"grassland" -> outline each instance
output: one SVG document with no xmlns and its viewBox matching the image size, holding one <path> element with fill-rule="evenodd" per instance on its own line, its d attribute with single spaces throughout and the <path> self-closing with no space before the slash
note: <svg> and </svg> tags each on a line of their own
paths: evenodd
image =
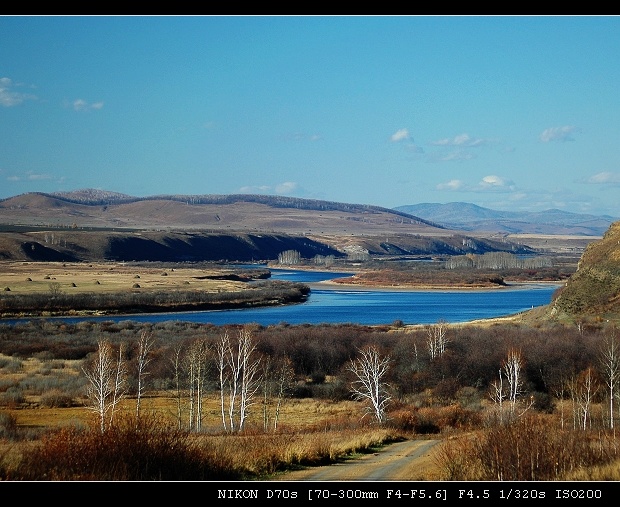
<svg viewBox="0 0 620 507">
<path fill-rule="evenodd" d="M 75 294 L 112 293 L 127 291 L 171 291 L 189 288 L 193 290 L 207 292 L 237 291 L 246 288 L 247 283 L 237 276 L 238 280 L 225 280 L 226 274 L 234 278 L 236 274 L 235 270 L 229 270 L 218 267 L 169 267 L 162 267 L 155 264 L 151 267 L 146 264 L 137 266 L 126 263 L 112 262 L 86 263 L 34 262 L 19 262 L 5 261 L 0 263 L 0 288 L 10 290 L 11 294 L 48 294 L 59 291 Z"/>
<path fill-rule="evenodd" d="M 174 263 L 165 265 L 148 263 L 130 266 L 123 263 L 88 263 L 16 262 L 4 261 L 0 277 L 5 289 L 0 294 L 0 317 L 13 317 L 67 315 L 94 315 L 206 310 L 287 304 L 304 301 L 310 289 L 302 284 L 268 280 L 270 273 L 264 269 L 227 269 Z M 250 284 L 251 280 L 259 283 Z"/>
</svg>

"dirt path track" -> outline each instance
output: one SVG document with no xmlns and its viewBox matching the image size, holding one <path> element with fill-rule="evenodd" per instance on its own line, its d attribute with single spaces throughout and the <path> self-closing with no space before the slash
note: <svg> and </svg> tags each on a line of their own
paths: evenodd
<svg viewBox="0 0 620 507">
<path fill-rule="evenodd" d="M 407 440 L 407 441 L 391 444 L 380 451 L 360 458 L 328 466 L 312 467 L 302 470 L 285 473 L 280 475 L 274 480 L 285 481 L 396 481 L 419 480 L 437 480 L 433 455 L 437 451 L 440 440 Z"/>
</svg>

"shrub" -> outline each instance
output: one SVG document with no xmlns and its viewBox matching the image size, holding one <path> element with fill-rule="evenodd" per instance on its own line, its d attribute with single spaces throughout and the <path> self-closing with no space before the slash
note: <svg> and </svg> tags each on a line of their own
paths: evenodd
<svg viewBox="0 0 620 507">
<path fill-rule="evenodd" d="M 17 431 L 17 422 L 15 417 L 11 414 L 7 412 L 0 411 L 0 438 L 4 438 L 9 439 L 15 438 Z"/>
<path fill-rule="evenodd" d="M 40 402 L 41 406 L 49 408 L 64 408 L 73 406 L 73 398 L 68 394 L 63 392 L 58 389 L 53 389 L 49 391 L 42 393 Z"/>
<path fill-rule="evenodd" d="M 390 427 L 406 432 L 414 432 L 416 425 L 416 418 L 413 411 L 405 408 L 401 408 L 388 414 L 388 423 Z"/>
<path fill-rule="evenodd" d="M 133 480 L 137 481 L 152 480 L 189 480 L 236 479 L 240 477 L 227 477 L 227 472 L 215 468 L 211 462 L 214 457 L 208 445 L 200 447 L 190 433 L 171 427 L 155 416 L 144 415 L 138 420 L 127 416 L 119 417 L 114 425 L 103 433 L 98 432 L 97 425 L 84 429 L 71 426 L 52 430 L 42 438 L 40 446 L 25 449 L 20 462 L 11 473 L 13 480 Z"/>
<path fill-rule="evenodd" d="M 445 476 L 451 480 L 483 480 L 518 481 L 561 480 L 569 474 L 584 467 L 597 466 L 612 462 L 618 458 L 618 451 L 613 438 L 599 432 L 590 432 L 563 430 L 559 428 L 556 421 L 540 414 L 528 414 L 508 424 L 499 424 L 479 433 L 472 439 L 462 439 L 457 451 L 451 450 L 453 443 L 446 443 L 439 460 Z"/>
<path fill-rule="evenodd" d="M 5 392 L 0 395 L 0 405 L 5 406 L 10 408 L 14 408 L 18 406 L 23 403 L 25 399 L 21 388 L 15 387 L 9 387 Z"/>
<path fill-rule="evenodd" d="M 23 366 L 23 362 L 21 360 L 13 358 L 0 358 L 0 369 L 4 369 L 4 373 L 16 373 L 22 370 Z"/>
</svg>

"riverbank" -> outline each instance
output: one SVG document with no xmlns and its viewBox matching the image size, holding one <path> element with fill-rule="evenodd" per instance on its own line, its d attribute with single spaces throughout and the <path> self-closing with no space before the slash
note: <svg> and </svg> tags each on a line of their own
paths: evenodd
<svg viewBox="0 0 620 507">
<path fill-rule="evenodd" d="M 337 276 L 320 283 L 324 287 L 335 289 L 341 286 L 351 291 L 358 287 L 363 290 L 465 291 L 490 290 L 525 287 L 547 283 L 559 286 L 566 282 L 574 272 L 574 268 L 569 266 L 530 268 L 505 268 L 501 269 L 479 268 L 464 268 L 446 269 L 442 263 L 412 263 L 395 266 L 374 266 L 371 262 L 368 266 L 358 266 L 350 272 L 349 276 Z M 312 271 L 317 269 L 309 266 L 291 267 L 289 268 L 301 271 Z M 345 267 L 341 266 L 339 271 L 346 271 Z"/>
<path fill-rule="evenodd" d="M 65 316 L 94 316 L 239 309 L 300 303 L 306 300 L 310 289 L 302 284 L 273 281 L 269 279 L 270 271 L 263 268 L 253 269 L 182 265 L 135 265 L 114 262 L 94 263 L 11 262 L 0 262 L 0 315 L 0 319 Z"/>
<path fill-rule="evenodd" d="M 328 288 L 334 290 L 357 290 L 362 291 L 366 290 L 381 291 L 414 291 L 423 292 L 436 291 L 440 292 L 453 291 L 473 292 L 487 290 L 509 290 L 530 289 L 540 287 L 561 287 L 564 283 L 556 281 L 507 281 L 502 285 L 487 285 L 483 286 L 479 285 L 474 286 L 470 285 L 442 285 L 420 284 L 394 284 L 362 283 L 355 283 L 349 282 L 344 278 L 336 280 L 328 280 L 307 284 L 312 288 Z"/>
<path fill-rule="evenodd" d="M 6 283 L 9 289 L 0 294 L 0 319 L 5 320 L 16 318 L 65 316 L 69 317 L 112 316 L 201 312 L 205 310 L 246 309 L 264 307 L 284 307 L 304 302 L 312 291 L 360 292 L 413 293 L 485 293 L 559 286 L 560 282 L 534 281 L 514 281 L 488 285 L 439 284 L 403 282 L 402 278 L 392 282 L 386 278 L 392 271 L 374 277 L 366 277 L 360 272 L 343 277 L 343 271 L 334 272 L 335 279 L 304 282 L 280 281 L 278 276 L 269 276 L 271 268 L 249 269 L 245 267 L 231 268 L 214 266 L 163 265 L 112 263 L 5 263 L 0 274 L 0 282 Z M 298 270 L 291 267 L 285 271 L 323 271 L 315 269 Z M 280 320 L 290 320 L 289 313 L 284 313 Z M 393 319 L 401 319 L 402 315 L 398 312 Z M 350 319 L 350 314 L 341 318 Z"/>
</svg>

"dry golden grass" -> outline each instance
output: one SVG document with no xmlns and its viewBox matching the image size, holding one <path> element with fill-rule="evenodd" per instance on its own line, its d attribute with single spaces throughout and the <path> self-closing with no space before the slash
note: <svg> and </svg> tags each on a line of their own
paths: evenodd
<svg viewBox="0 0 620 507">
<path fill-rule="evenodd" d="M 620 459 L 614 462 L 603 466 L 599 466 L 580 469 L 565 476 L 563 480 L 570 481 L 616 481 L 620 480 Z"/>
<path fill-rule="evenodd" d="M 95 293 L 129 291 L 135 290 L 134 284 L 138 284 L 141 290 L 159 290 L 192 289 L 209 292 L 242 290 L 246 284 L 238 281 L 216 280 L 203 278 L 210 275 L 222 274 L 222 270 L 183 267 L 170 269 L 158 267 L 131 266 L 120 262 L 81 263 L 23 262 L 4 261 L 0 263 L 0 288 L 4 290 L 8 287 L 13 294 L 43 294 L 50 293 L 53 284 L 64 293 Z"/>
<path fill-rule="evenodd" d="M 273 417 L 275 400 L 269 400 L 267 407 L 267 431 L 265 425 L 263 400 L 259 397 L 251 407 L 244 434 L 227 434 L 223 432 L 219 393 L 215 390 L 204 397 L 202 431 L 192 436 L 200 448 L 207 446 L 214 454 L 216 461 L 220 460 L 228 466 L 249 476 L 264 476 L 288 467 L 302 464 L 309 465 L 329 462 L 358 451 L 379 446 L 395 438 L 394 429 L 369 427 L 361 422 L 363 410 L 358 402 L 319 400 L 310 398 L 285 400 L 281 407 L 276 432 Z M 85 396 L 74 397 L 74 401 L 84 405 L 49 409 L 39 403 L 42 395 L 26 394 L 23 403 L 13 407 L 3 407 L 0 411 L 11 416 L 20 430 L 25 431 L 56 429 L 71 427 L 86 428 L 97 427 L 97 414 L 90 409 Z M 53 363 L 57 368 L 55 374 L 80 375 L 81 361 L 52 361 L 30 358 L 20 362 L 20 367 L 10 372 L 3 371 L 0 380 L 17 382 L 38 377 L 49 372 Z M 141 399 L 141 413 L 148 417 L 156 417 L 174 427 L 178 424 L 178 400 L 174 391 L 152 391 Z M 25 452 L 37 445 L 38 440 L 16 441 L 0 438 L 0 465 L 10 470 L 18 466 Z M 127 396 L 120 403 L 115 418 L 130 419 L 135 418 L 136 398 Z M 187 392 L 181 395 L 181 427 L 187 427 L 189 412 Z M 0 360 L 12 360 L 7 356 L 0 356 Z"/>
<path fill-rule="evenodd" d="M 363 414 L 358 402 L 344 401 L 315 400 L 310 398 L 286 400 L 281 409 L 278 423 L 279 427 L 285 427 L 289 431 L 299 431 L 313 427 L 331 427 L 339 420 L 354 420 Z M 68 424 L 86 424 L 93 415 L 87 406 L 60 408 L 44 408 L 33 405 L 29 407 L 4 410 L 14 416 L 18 426 L 47 428 L 62 426 Z M 157 393 L 157 395 L 150 395 L 141 400 L 141 411 L 158 413 L 167 417 L 172 421 L 177 417 L 177 400 L 173 393 Z M 218 432 L 222 427 L 219 394 L 213 393 L 205 398 L 203 406 L 204 419 L 203 428 Z M 261 404 L 254 404 L 247 424 L 262 428 L 263 424 L 263 413 Z M 128 397 L 121 401 L 119 411 L 130 414 L 135 411 L 136 399 Z M 187 396 L 181 400 L 183 413 L 187 418 Z"/>
<path fill-rule="evenodd" d="M 279 471 L 300 465 L 326 464 L 350 455 L 383 445 L 398 438 L 399 434 L 394 429 L 369 426 L 361 423 L 362 410 L 358 403 L 350 401 L 333 402 L 328 400 L 300 399 L 290 399 L 285 401 L 281 408 L 277 432 L 273 428 L 273 404 L 270 408 L 269 428 L 264 430 L 263 408 L 259 399 L 253 406 L 243 434 L 228 434 L 223 432 L 219 395 L 215 392 L 205 398 L 203 408 L 204 416 L 201 431 L 191 436 L 197 447 L 211 452 L 213 463 L 223 463 L 226 468 L 249 477 L 266 477 Z M 27 429 L 59 429 L 64 427 L 97 428 L 97 415 L 86 406 L 65 408 L 42 408 L 28 407 L 2 410 L 14 418 L 18 428 Z M 177 426 L 177 400 L 172 392 L 158 392 L 142 399 L 141 414 L 166 422 L 172 428 Z M 0 438 L 0 468 L 7 470 L 17 470 L 25 453 L 37 446 L 38 440 L 17 442 Z M 128 420 L 135 418 L 136 400 L 128 397 L 122 400 L 115 419 Z M 186 426 L 188 415 L 187 397 L 185 393 L 182 400 L 182 427 Z"/>
<path fill-rule="evenodd" d="M 360 418 L 362 413 L 359 403 L 351 401 L 342 401 L 318 400 L 311 398 L 287 399 L 281 407 L 278 424 L 294 431 L 312 427 L 332 425 L 339 420 Z M 62 426 L 68 424 L 85 424 L 93 415 L 84 396 L 74 400 L 84 406 L 49 408 L 41 406 L 41 395 L 32 394 L 25 392 L 25 402 L 18 407 L 10 407 L 3 409 L 15 418 L 18 426 L 44 428 Z M 45 361 L 34 357 L 18 361 L 20 366 L 10 371 L 3 369 L 0 378 L 5 383 L 18 383 L 28 378 L 32 379 L 49 375 L 71 377 L 82 376 L 82 361 L 62 360 Z M 172 391 L 149 392 L 141 401 L 141 410 L 165 415 L 172 420 L 176 420 L 178 407 L 177 395 Z M 218 431 L 221 427 L 220 401 L 218 392 L 212 392 L 203 400 L 204 427 Z M 263 427 L 263 410 L 262 399 L 257 399 L 251 409 L 248 424 Z M 130 413 L 135 412 L 136 398 L 128 396 L 119 403 L 119 411 Z M 183 415 L 188 413 L 188 396 L 183 392 L 181 400 Z M 7 361 L 16 360 L 0 353 L 0 360 Z M 273 412 L 273 400 L 268 403 L 268 412 Z"/>
</svg>

